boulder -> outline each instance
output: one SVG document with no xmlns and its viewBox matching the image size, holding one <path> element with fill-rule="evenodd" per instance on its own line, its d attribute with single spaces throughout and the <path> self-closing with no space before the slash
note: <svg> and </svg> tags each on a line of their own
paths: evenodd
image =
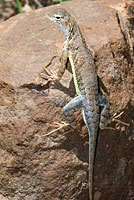
<svg viewBox="0 0 134 200">
<path fill-rule="evenodd" d="M 100 82 L 101 91 L 107 96 L 111 104 L 111 116 L 119 114 L 118 118 L 107 127 L 99 132 L 94 169 L 94 176 L 93 195 L 95 200 L 110 200 L 117 199 L 126 200 L 133 199 L 134 195 L 134 161 L 133 159 L 134 151 L 134 84 L 133 31 L 134 3 L 130 1 L 124 3 L 124 0 L 106 1 L 89 1 L 73 0 L 75 1 L 62 3 L 58 5 L 48 7 L 15 16 L 0 24 L 0 129 L 0 199 L 5 200 L 81 200 L 88 199 L 88 135 L 87 128 L 82 118 L 81 111 L 75 112 L 77 128 L 73 129 L 69 126 L 55 130 L 57 126 L 66 120 L 62 113 L 62 109 L 66 103 L 75 96 L 75 91 L 69 64 L 68 69 L 59 83 L 49 84 L 38 76 L 45 68 L 54 70 L 58 68 L 59 58 L 62 51 L 63 44 L 65 37 L 63 32 L 54 24 L 46 18 L 46 13 L 58 7 L 62 7 L 68 10 L 76 20 L 86 41 L 96 51 L 95 62 Z"/>
</svg>

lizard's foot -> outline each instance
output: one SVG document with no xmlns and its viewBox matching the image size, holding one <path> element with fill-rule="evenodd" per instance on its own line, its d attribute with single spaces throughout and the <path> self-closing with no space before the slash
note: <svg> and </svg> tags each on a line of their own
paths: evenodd
<svg viewBox="0 0 134 200">
<path fill-rule="evenodd" d="M 107 119 L 104 118 L 104 120 L 101 120 L 100 125 L 99 124 L 100 129 L 103 129 L 101 130 L 106 129 L 111 129 L 112 131 L 113 128 L 107 126 L 110 124 L 111 124 L 112 120 L 111 118 Z"/>
<path fill-rule="evenodd" d="M 118 118 L 125 112 L 122 112 L 117 115 L 117 113 L 113 113 L 115 114 L 106 121 L 102 123 L 100 123 L 100 129 L 107 129 L 116 130 L 111 127 L 107 127 L 108 124 L 111 124 L 111 122 L 119 122 L 117 123 L 122 124 L 129 127 L 131 125 L 129 124 L 124 122 L 116 118 Z"/>
<path fill-rule="evenodd" d="M 53 81 L 57 81 L 58 79 L 57 73 L 51 70 L 46 69 L 48 68 L 43 68 L 45 69 L 39 74 L 41 78 L 42 78 L 48 81 L 49 82 Z"/>
<path fill-rule="evenodd" d="M 131 125 L 118 119 L 116 118 L 118 118 L 125 112 L 121 112 L 120 114 L 119 112 L 118 116 L 116 112 L 111 118 L 112 122 L 114 122 L 114 121 L 129 127 Z"/>
<path fill-rule="evenodd" d="M 53 126 L 52 124 L 48 124 L 51 126 L 57 128 L 55 129 L 44 135 L 44 136 L 48 136 L 57 131 L 61 129 L 70 125 L 70 124 L 67 123 L 63 121 L 60 122 L 62 123 L 54 122 Z"/>
</svg>

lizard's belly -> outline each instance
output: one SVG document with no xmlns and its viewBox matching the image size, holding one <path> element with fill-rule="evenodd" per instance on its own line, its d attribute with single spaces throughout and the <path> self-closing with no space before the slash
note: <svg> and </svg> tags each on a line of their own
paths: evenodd
<svg viewBox="0 0 134 200">
<path fill-rule="evenodd" d="M 81 93 L 78 83 L 76 73 L 75 66 L 73 61 L 72 56 L 69 56 L 69 62 L 70 60 L 72 70 L 74 83 L 77 95 L 81 95 Z"/>
</svg>

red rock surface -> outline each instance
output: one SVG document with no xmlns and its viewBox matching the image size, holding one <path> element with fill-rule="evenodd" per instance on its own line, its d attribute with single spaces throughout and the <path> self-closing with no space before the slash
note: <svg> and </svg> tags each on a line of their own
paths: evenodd
<svg viewBox="0 0 134 200">
<path fill-rule="evenodd" d="M 67 70 L 60 83 L 53 85 L 45 85 L 45 82 L 38 78 L 38 74 L 42 71 L 45 66 L 49 64 L 49 68 L 57 68 L 59 57 L 61 53 L 64 39 L 64 34 L 51 22 L 44 15 L 59 5 L 45 8 L 25 14 L 20 14 L 1 24 L 0 25 L 0 134 L 0 199 L 19 200 L 62 200 L 81 200 L 88 199 L 88 135 L 86 126 L 84 124 L 80 111 L 76 112 L 75 116 L 77 120 L 77 129 L 73 130 L 69 127 L 52 133 L 51 135 L 44 136 L 54 129 L 51 125 L 55 122 L 60 122 L 65 119 L 62 113 L 62 108 L 75 94 L 71 73 Z M 111 129 L 107 129 L 100 131 L 96 155 L 94 179 L 94 200 L 129 200 L 134 198 L 134 161 L 133 159 L 134 151 L 134 74 L 133 57 L 130 50 L 132 41 L 133 27 L 132 21 L 133 17 L 133 5 L 130 1 L 127 5 L 123 1 L 119 0 L 111 1 L 102 1 L 94 2 L 77 0 L 75 1 L 63 3 L 59 6 L 66 8 L 76 19 L 87 42 L 96 52 L 96 56 L 95 60 L 98 74 L 101 80 L 101 86 L 111 102 L 111 114 L 123 112 L 123 114 L 118 118 L 119 122 L 115 122 L 110 125 Z M 121 19 L 130 23 L 128 27 L 122 28 L 121 23 Z M 117 11 L 123 17 L 121 18 L 117 17 Z M 130 36 L 130 41 L 128 41 L 128 36 Z"/>
</svg>

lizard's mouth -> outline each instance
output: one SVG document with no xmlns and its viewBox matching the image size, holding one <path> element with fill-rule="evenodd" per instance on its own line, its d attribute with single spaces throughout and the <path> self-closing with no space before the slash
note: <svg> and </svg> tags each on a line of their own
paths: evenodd
<svg viewBox="0 0 134 200">
<path fill-rule="evenodd" d="M 49 20 L 54 21 L 54 18 L 51 18 L 53 17 L 48 14 L 46 14 L 46 16 Z"/>
<path fill-rule="evenodd" d="M 50 20 L 55 23 L 57 23 L 56 19 L 48 14 L 46 14 L 46 17 Z"/>
</svg>

